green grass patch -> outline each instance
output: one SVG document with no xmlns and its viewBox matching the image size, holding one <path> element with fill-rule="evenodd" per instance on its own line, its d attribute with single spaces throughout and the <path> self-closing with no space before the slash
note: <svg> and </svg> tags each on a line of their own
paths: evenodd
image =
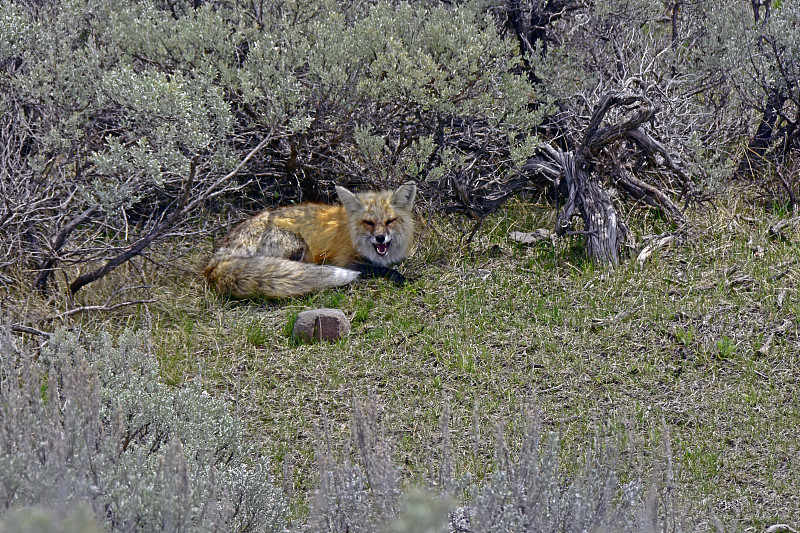
<svg viewBox="0 0 800 533">
<path fill-rule="evenodd" d="M 668 222 L 650 212 L 627 214 L 635 242 L 629 261 L 609 269 L 584 260 L 582 239 L 567 238 L 526 247 L 509 241 L 508 232 L 552 227 L 555 215 L 552 207 L 513 202 L 488 219 L 469 242 L 472 225 L 461 219 L 428 218 L 412 256 L 400 268 L 415 281 L 401 288 L 380 279 L 284 301 L 231 300 L 210 292 L 197 272 L 208 250 L 187 256 L 183 270 L 150 270 L 139 274 L 159 288 L 153 304 L 119 313 L 127 326 L 147 328 L 165 380 L 174 385 L 199 378 L 207 389 L 229 399 L 273 464 L 278 478 L 287 461 L 296 509 L 306 509 L 315 477 L 314 446 L 318 429 L 327 420 L 334 444 L 346 441 L 354 400 L 374 397 L 408 480 L 427 475 L 441 440 L 440 427 L 443 405 L 448 404 L 456 472 L 483 478 L 494 460 L 493 436 L 501 425 L 511 444 L 522 435 L 524 406 L 539 405 L 544 429 L 559 431 L 566 451 L 578 453 L 597 427 L 609 427 L 627 444 L 645 447 L 645 459 L 623 454 L 633 464 L 646 463 L 667 429 L 679 467 L 676 482 L 690 516 L 707 517 L 710 511 L 734 529 L 760 529 L 777 521 L 800 524 L 800 432 L 799 237 L 796 227 L 788 239 L 771 237 L 768 227 L 784 214 L 739 200 L 688 213 L 688 229 L 640 265 L 635 259 L 647 236 L 670 230 Z M 336 343 L 294 344 L 290 333 L 299 311 L 320 307 L 339 307 L 352 322 L 351 337 Z"/>
</svg>

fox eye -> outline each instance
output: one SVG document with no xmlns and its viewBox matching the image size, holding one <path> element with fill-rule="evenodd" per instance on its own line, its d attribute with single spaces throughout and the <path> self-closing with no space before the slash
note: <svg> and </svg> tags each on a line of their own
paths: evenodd
<svg viewBox="0 0 800 533">
<path fill-rule="evenodd" d="M 367 226 L 370 227 L 374 227 L 374 222 L 367 220 L 363 220 L 362 223 Z"/>
<path fill-rule="evenodd" d="M 387 219 L 386 224 L 387 226 L 393 223 L 397 220 L 397 218 L 393 218 L 388 220 Z"/>
</svg>

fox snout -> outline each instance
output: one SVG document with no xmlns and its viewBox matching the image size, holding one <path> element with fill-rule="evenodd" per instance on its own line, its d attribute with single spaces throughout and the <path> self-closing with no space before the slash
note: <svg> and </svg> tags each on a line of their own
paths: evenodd
<svg viewBox="0 0 800 533">
<path fill-rule="evenodd" d="M 388 251 L 389 245 L 391 241 L 391 235 L 389 234 L 379 233 L 372 236 L 373 243 L 375 246 L 376 252 L 380 255 L 385 255 Z"/>
</svg>

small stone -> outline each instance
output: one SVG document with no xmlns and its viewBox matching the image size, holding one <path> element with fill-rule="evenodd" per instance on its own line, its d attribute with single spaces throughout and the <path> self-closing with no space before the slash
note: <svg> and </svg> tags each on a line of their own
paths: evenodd
<svg viewBox="0 0 800 533">
<path fill-rule="evenodd" d="M 340 309 L 322 308 L 320 309 L 308 310 L 299 313 L 293 328 L 293 338 L 297 341 L 304 342 L 325 340 L 323 341 L 334 341 L 350 335 L 350 322 Z"/>
<path fill-rule="evenodd" d="M 554 238 L 554 234 L 546 229 L 541 228 L 531 232 L 524 232 L 514 231 L 509 233 L 509 238 L 515 242 L 526 245 L 532 245 L 542 241 L 548 240 L 552 241 Z"/>
</svg>

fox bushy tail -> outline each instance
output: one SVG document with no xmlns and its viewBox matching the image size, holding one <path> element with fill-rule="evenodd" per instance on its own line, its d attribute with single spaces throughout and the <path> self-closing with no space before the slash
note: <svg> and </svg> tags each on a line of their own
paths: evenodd
<svg viewBox="0 0 800 533">
<path fill-rule="evenodd" d="M 349 283 L 359 276 L 359 272 L 334 266 L 313 264 L 276 257 L 264 256 L 225 255 L 212 257 L 204 273 L 205 277 L 221 291 L 243 299 L 257 295 L 280 298 L 302 295 L 311 292 Z"/>
</svg>

